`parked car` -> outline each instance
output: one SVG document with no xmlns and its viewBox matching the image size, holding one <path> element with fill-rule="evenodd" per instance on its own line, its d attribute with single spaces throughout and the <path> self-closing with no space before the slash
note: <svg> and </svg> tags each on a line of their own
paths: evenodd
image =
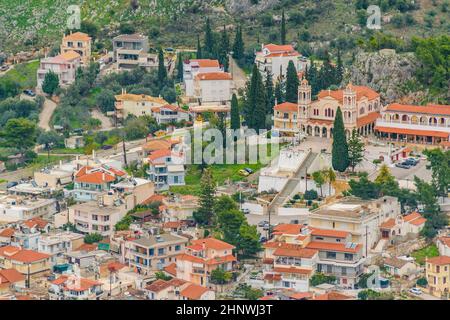
<svg viewBox="0 0 450 320">
<path fill-rule="evenodd" d="M 263 236 L 261 236 L 260 239 L 260 243 L 263 243 L 267 241 L 267 238 Z"/>
<path fill-rule="evenodd" d="M 4 65 L 0 67 L 0 71 L 6 71 L 10 68 L 9 67 L 8 65 Z"/>
<path fill-rule="evenodd" d="M 243 208 L 241 211 L 245 214 L 249 214 L 250 212 L 251 211 L 247 208 Z"/>
<path fill-rule="evenodd" d="M 261 221 L 258 223 L 258 227 L 263 227 L 268 224 L 268 221 Z"/>
<path fill-rule="evenodd" d="M 248 172 L 250 174 L 254 173 L 252 172 L 254 171 L 250 168 L 247 167 L 243 169 Z"/>
<path fill-rule="evenodd" d="M 422 293 L 421 289 L 414 287 L 409 290 L 409 291 L 414 294 L 417 295 L 421 295 Z"/>
<path fill-rule="evenodd" d="M 104 145 L 100 148 L 103 150 L 108 150 L 113 148 L 113 146 L 109 145 Z"/>
<path fill-rule="evenodd" d="M 417 160 L 412 158 L 410 158 L 406 159 L 403 163 L 404 164 L 412 166 L 416 166 L 418 162 Z"/>
<path fill-rule="evenodd" d="M 32 97 L 36 96 L 36 93 L 33 91 L 29 89 L 27 89 L 22 92 L 27 95 Z"/>
<path fill-rule="evenodd" d="M 404 169 L 410 169 L 411 167 L 410 165 L 403 163 L 399 163 L 395 164 L 396 167 Z"/>
<path fill-rule="evenodd" d="M 7 189 L 10 188 L 17 186 L 19 183 L 15 181 L 11 181 L 13 182 L 8 182 L 6 186 Z"/>
<path fill-rule="evenodd" d="M 239 175 L 244 176 L 248 176 L 249 174 L 249 172 L 245 171 L 247 170 L 242 169 L 238 171 Z"/>
</svg>

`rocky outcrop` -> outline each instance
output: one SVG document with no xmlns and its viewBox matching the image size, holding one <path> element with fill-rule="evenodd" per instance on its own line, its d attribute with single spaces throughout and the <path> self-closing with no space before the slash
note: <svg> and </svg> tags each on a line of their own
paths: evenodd
<svg viewBox="0 0 450 320">
<path fill-rule="evenodd" d="M 406 81 L 414 79 L 416 70 L 419 65 L 418 61 L 413 53 L 404 53 L 400 54 L 390 49 L 386 49 L 376 52 L 358 52 L 352 65 L 349 71 L 349 80 L 355 84 L 368 86 L 380 93 L 384 103 L 389 103 L 400 100 L 408 93 L 403 89 Z"/>
<path fill-rule="evenodd" d="M 260 0 L 256 1 L 248 0 L 225 0 L 225 7 L 230 14 L 238 14 L 244 16 L 250 16 L 268 9 L 271 8 L 280 2 L 280 0 Z"/>
</svg>

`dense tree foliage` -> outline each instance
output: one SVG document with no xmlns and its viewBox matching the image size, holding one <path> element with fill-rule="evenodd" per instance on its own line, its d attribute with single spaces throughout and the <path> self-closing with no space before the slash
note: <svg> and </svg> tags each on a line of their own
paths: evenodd
<svg viewBox="0 0 450 320">
<path fill-rule="evenodd" d="M 335 118 L 333 128 L 333 133 L 332 156 L 332 164 L 334 169 L 340 172 L 344 172 L 347 168 L 349 164 L 348 156 L 349 156 L 348 150 L 348 146 L 346 136 L 344 129 L 344 126 L 342 114 L 340 107 L 338 107 Z"/>
</svg>

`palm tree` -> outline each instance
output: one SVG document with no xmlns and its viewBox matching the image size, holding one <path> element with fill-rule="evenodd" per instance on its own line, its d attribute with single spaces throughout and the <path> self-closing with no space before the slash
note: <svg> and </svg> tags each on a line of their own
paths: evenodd
<svg viewBox="0 0 450 320">
<path fill-rule="evenodd" d="M 329 185 L 329 195 L 331 195 L 331 190 L 332 182 L 333 184 L 336 180 L 336 174 L 333 169 L 332 167 L 328 168 L 329 169 L 324 170 L 324 174 Z"/>
</svg>

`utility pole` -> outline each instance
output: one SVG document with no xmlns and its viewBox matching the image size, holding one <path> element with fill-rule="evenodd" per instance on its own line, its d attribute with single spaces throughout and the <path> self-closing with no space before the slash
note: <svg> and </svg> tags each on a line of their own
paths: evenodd
<svg viewBox="0 0 450 320">
<path fill-rule="evenodd" d="M 122 144 L 123 150 L 124 162 L 126 168 L 128 166 L 127 163 L 126 149 L 125 144 L 125 139 L 123 136 L 122 140 Z"/>
<path fill-rule="evenodd" d="M 366 259 L 368 255 L 368 227 L 366 224 L 365 229 L 366 229 L 365 236 L 366 240 L 365 243 L 366 241 L 365 246 L 366 247 L 365 250 L 366 252 L 365 253 Z"/>
</svg>

